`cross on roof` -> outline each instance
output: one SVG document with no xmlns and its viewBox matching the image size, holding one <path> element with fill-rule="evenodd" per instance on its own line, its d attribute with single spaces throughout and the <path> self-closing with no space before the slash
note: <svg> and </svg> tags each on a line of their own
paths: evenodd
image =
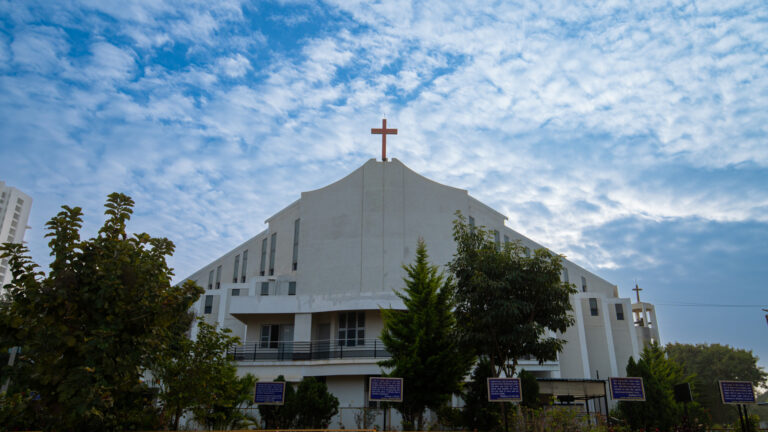
<svg viewBox="0 0 768 432">
<path fill-rule="evenodd" d="M 631 290 L 634 291 L 635 291 L 637 296 L 637 302 L 640 303 L 639 292 L 643 290 L 636 284 L 636 287 Z"/>
<path fill-rule="evenodd" d="M 386 152 L 386 136 L 389 134 L 397 135 L 398 131 L 397 129 L 387 129 L 386 124 L 387 126 L 387 120 L 383 118 L 382 123 L 382 128 L 372 128 L 371 131 L 372 134 L 382 134 L 382 161 L 387 161 Z"/>
</svg>

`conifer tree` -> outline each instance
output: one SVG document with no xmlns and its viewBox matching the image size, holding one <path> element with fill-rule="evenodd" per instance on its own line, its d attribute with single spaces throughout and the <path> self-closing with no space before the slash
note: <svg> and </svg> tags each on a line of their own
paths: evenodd
<svg viewBox="0 0 768 432">
<path fill-rule="evenodd" d="M 380 338 L 393 357 L 378 364 L 391 370 L 389 376 L 404 378 L 403 402 L 395 406 L 404 419 L 404 427 L 422 429 L 424 409 L 436 410 L 450 401 L 451 395 L 460 392 L 463 379 L 473 361 L 473 356 L 459 349 L 455 333 L 455 320 L 452 313 L 452 299 L 453 287 L 451 279 L 444 276 L 437 266 L 429 265 L 426 244 L 419 240 L 414 263 L 403 267 L 407 274 L 404 291 L 396 293 L 404 302 L 406 310 L 383 309 L 384 328 Z"/>
</svg>

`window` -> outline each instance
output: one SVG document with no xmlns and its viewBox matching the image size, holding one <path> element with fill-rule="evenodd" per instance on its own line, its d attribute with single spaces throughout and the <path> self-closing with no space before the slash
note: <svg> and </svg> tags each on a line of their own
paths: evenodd
<svg viewBox="0 0 768 432">
<path fill-rule="evenodd" d="M 562 274 L 563 280 L 564 282 L 569 283 L 569 276 L 568 269 L 564 267 L 563 270 L 563 276 Z"/>
<path fill-rule="evenodd" d="M 500 241 L 500 235 L 499 231 L 495 230 L 493 232 L 494 237 L 494 241 L 496 245 L 497 250 L 500 249 L 501 244 Z"/>
<path fill-rule="evenodd" d="M 237 283 L 238 281 L 239 266 L 239 262 L 240 256 L 236 255 L 234 263 L 233 276 L 233 283 Z"/>
<path fill-rule="evenodd" d="M 589 298 L 590 312 L 591 316 L 598 316 L 598 310 L 597 299 L 595 298 Z"/>
<path fill-rule="evenodd" d="M 474 217 L 470 216 L 469 217 L 469 222 L 470 230 L 474 230 L 475 226 L 475 221 Z"/>
<path fill-rule="evenodd" d="M 280 325 L 270 324 L 262 325 L 261 331 L 260 348 L 278 348 L 279 337 L 280 329 Z"/>
<path fill-rule="evenodd" d="M 232 296 L 240 296 L 240 289 L 238 288 L 234 288 L 236 289 L 232 289 L 231 297 Z"/>
<path fill-rule="evenodd" d="M 208 287 L 209 290 L 213 288 L 214 274 L 214 270 L 211 270 L 209 274 Z"/>
<path fill-rule="evenodd" d="M 296 219 L 294 225 L 294 230 L 293 251 L 292 266 L 292 270 L 297 270 L 298 256 L 299 237 L 300 223 L 300 219 Z"/>
<path fill-rule="evenodd" d="M 219 265 L 216 270 L 216 278 L 215 289 L 220 289 L 221 275 L 222 267 L 223 266 Z"/>
<path fill-rule="evenodd" d="M 289 284 L 288 291 L 288 295 L 296 295 L 296 282 L 294 281 L 290 281 Z"/>
<path fill-rule="evenodd" d="M 615 305 L 616 315 L 616 319 L 619 320 L 623 321 L 624 320 L 624 316 L 623 305 L 619 303 L 616 303 Z"/>
<path fill-rule="evenodd" d="M 365 345 L 365 340 L 364 330 L 365 326 L 365 312 L 363 311 L 341 312 L 339 315 L 338 345 L 343 346 L 348 346 Z"/>
<path fill-rule="evenodd" d="M 504 236 L 504 245 L 505 245 L 509 244 L 510 240 L 509 236 L 505 235 Z"/>
<path fill-rule="evenodd" d="M 204 314 L 210 314 L 212 313 L 213 301 L 213 296 L 211 295 L 206 295 L 205 298 L 204 310 Z"/>
<path fill-rule="evenodd" d="M 276 239 L 276 233 L 271 234 L 270 244 L 269 267 L 269 275 L 274 275 L 275 261 Z"/>
<path fill-rule="evenodd" d="M 531 256 L 531 252 L 530 248 L 526 247 L 523 247 L 523 250 L 526 257 L 530 258 Z"/>
<path fill-rule="evenodd" d="M 263 276 L 265 275 L 266 264 L 267 244 L 267 238 L 262 239 L 262 246 L 260 266 L 260 275 Z"/>
<path fill-rule="evenodd" d="M 585 277 L 583 276 L 581 277 L 582 287 L 582 292 L 587 292 L 587 282 Z"/>
<path fill-rule="evenodd" d="M 246 270 L 247 264 L 248 250 L 245 250 L 242 255 L 242 264 L 241 283 L 245 283 L 246 281 Z"/>
<path fill-rule="evenodd" d="M 264 296 L 270 295 L 269 294 L 269 282 L 262 282 L 261 285 L 261 295 Z"/>
</svg>

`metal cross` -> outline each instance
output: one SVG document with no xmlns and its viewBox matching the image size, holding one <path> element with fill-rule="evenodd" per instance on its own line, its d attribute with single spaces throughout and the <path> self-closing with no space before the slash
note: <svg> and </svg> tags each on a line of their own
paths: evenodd
<svg viewBox="0 0 768 432">
<path fill-rule="evenodd" d="M 372 134 L 382 134 L 382 161 L 387 161 L 386 152 L 386 136 L 389 134 L 397 135 L 398 131 L 397 129 L 387 129 L 386 124 L 387 126 L 387 120 L 383 118 L 382 123 L 382 128 L 372 128 L 371 131 Z"/>
<path fill-rule="evenodd" d="M 637 302 L 640 303 L 639 292 L 643 290 L 636 284 L 636 287 L 631 291 L 635 291 L 637 296 Z"/>
</svg>

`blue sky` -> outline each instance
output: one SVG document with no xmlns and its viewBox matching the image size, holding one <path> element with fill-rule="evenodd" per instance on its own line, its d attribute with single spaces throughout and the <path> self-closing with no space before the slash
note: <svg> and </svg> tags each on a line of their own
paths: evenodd
<svg viewBox="0 0 768 432">
<path fill-rule="evenodd" d="M 399 135 L 388 140 L 389 154 L 433 180 L 464 189 L 510 217 L 507 225 L 616 283 L 625 298 L 637 280 L 644 299 L 657 305 L 663 342 L 722 343 L 753 350 L 768 365 L 768 328 L 759 306 L 768 307 L 768 4 L 760 1 L 452 2 L 271 1 L 42 1 L 0 1 L 0 178 L 35 198 L 26 240 L 37 263 L 49 263 L 43 225 L 64 204 L 84 207 L 87 234 L 93 234 L 103 219 L 102 204 L 110 191 L 126 192 L 138 202 L 131 229 L 173 239 L 178 249 L 171 261 L 179 279 L 263 229 L 265 219 L 309 190 L 331 183 L 380 153 L 379 139 L 368 134 L 386 116 Z"/>
</svg>

